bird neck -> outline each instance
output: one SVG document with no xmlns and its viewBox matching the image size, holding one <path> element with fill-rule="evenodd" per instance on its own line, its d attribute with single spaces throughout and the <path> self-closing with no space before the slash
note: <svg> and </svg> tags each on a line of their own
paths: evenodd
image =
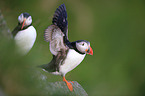
<svg viewBox="0 0 145 96">
<path fill-rule="evenodd" d="M 64 44 L 65 44 L 71 49 L 73 49 L 77 52 L 83 55 L 84 54 L 86 54 L 81 52 L 77 49 L 76 44 L 76 42 L 70 42 L 67 37 L 68 36 L 64 36 L 63 41 L 64 39 Z"/>
<path fill-rule="evenodd" d="M 24 30 L 31 26 L 33 24 L 31 23 L 30 25 L 22 27 L 24 28 L 22 29 L 21 29 L 22 25 L 21 23 L 18 23 L 19 28 L 19 32 L 21 30 Z"/>
</svg>

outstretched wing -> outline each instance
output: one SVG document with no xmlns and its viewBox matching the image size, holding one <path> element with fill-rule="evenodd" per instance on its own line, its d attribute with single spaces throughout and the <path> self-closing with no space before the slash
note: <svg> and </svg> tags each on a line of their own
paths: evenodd
<svg viewBox="0 0 145 96">
<path fill-rule="evenodd" d="M 64 34 L 64 40 L 68 40 L 68 26 L 67 15 L 66 8 L 64 4 L 63 4 L 58 7 L 60 8 L 57 8 L 54 14 L 52 22 L 54 26 L 55 25 L 58 26 Z"/>
<path fill-rule="evenodd" d="M 63 52 L 66 52 L 67 48 L 68 49 L 64 43 L 63 38 L 64 38 L 64 34 L 58 26 L 54 25 L 50 25 L 45 31 L 44 37 L 45 39 L 45 41 L 49 42 L 49 45 L 51 53 L 56 56 L 60 51 L 63 55 Z"/>
<path fill-rule="evenodd" d="M 50 50 L 53 55 L 53 58 L 51 62 L 47 64 L 40 66 L 42 68 L 50 72 L 59 72 L 59 68 L 60 66 L 63 62 L 66 57 L 66 55 L 68 51 L 69 48 L 67 46 L 69 45 L 66 45 L 68 40 L 67 34 L 68 32 L 68 28 L 67 15 L 66 8 L 64 4 L 63 4 L 57 8 L 53 17 L 52 24 L 53 25 L 51 25 L 45 30 L 45 34 L 44 35 L 45 41 L 49 42 L 49 46 Z"/>
</svg>

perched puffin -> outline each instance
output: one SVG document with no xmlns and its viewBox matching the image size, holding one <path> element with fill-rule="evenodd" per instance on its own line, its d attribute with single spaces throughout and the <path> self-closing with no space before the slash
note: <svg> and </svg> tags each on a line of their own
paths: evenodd
<svg viewBox="0 0 145 96">
<path fill-rule="evenodd" d="M 14 30 L 12 31 L 12 35 L 16 44 L 17 50 L 21 55 L 24 55 L 28 53 L 33 46 L 36 39 L 36 34 L 37 36 L 35 28 L 32 26 L 32 17 L 28 14 L 30 13 L 25 13 L 27 12 L 23 13 L 18 17 L 18 24 Z"/>
<path fill-rule="evenodd" d="M 63 77 L 63 81 L 65 81 L 70 91 L 74 91 L 73 90 L 72 84 L 65 79 L 65 74 L 72 70 L 81 63 L 84 58 L 86 55 L 87 54 L 93 55 L 93 51 L 91 47 L 90 46 L 90 42 L 89 42 L 85 40 L 80 40 L 72 42 L 71 43 L 68 39 L 68 28 L 67 15 L 66 8 L 64 4 L 61 4 L 56 10 L 53 17 L 52 23 L 45 31 L 44 35 L 45 41 L 49 42 L 49 44 L 50 50 L 53 55 L 53 59 L 49 62 L 51 63 L 45 64 L 40 66 L 43 70 L 51 73 L 56 75 L 60 75 Z"/>
</svg>

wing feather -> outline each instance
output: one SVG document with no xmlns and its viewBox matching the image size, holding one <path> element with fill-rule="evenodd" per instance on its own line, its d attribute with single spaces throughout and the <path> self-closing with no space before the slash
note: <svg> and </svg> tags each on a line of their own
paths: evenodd
<svg viewBox="0 0 145 96">
<path fill-rule="evenodd" d="M 67 15 L 66 8 L 64 4 L 63 4 L 59 6 L 56 10 L 53 17 L 52 23 L 60 28 L 61 30 L 64 34 L 66 39 L 69 39 L 67 38 L 68 32 L 68 26 Z"/>
<path fill-rule="evenodd" d="M 65 44 L 64 46 L 64 42 L 63 39 L 64 35 L 60 28 L 58 26 L 54 25 L 50 25 L 45 31 L 44 37 L 45 39 L 45 41 L 49 42 L 49 45 L 51 53 L 56 56 L 58 53 L 58 52 L 63 50 L 64 51 L 68 49 L 66 46 Z"/>
</svg>

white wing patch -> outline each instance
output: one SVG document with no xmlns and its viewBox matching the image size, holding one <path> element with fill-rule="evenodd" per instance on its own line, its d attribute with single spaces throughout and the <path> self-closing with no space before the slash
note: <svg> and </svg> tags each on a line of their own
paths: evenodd
<svg viewBox="0 0 145 96">
<path fill-rule="evenodd" d="M 57 55 L 58 51 L 61 51 L 62 48 L 63 50 L 67 49 L 63 42 L 63 37 L 64 35 L 60 28 L 54 25 L 50 25 L 45 31 L 45 34 L 44 35 L 45 41 L 49 42 L 50 50 L 53 55 Z"/>
</svg>

